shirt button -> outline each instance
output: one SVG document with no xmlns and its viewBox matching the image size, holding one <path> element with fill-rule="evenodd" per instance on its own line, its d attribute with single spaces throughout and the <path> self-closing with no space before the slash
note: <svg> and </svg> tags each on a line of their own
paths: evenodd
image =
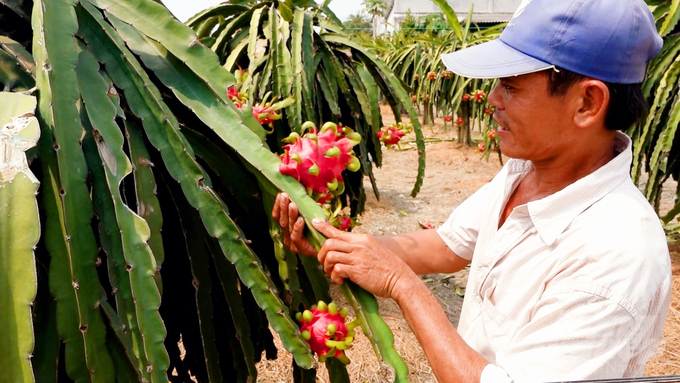
<svg viewBox="0 0 680 383">
<path fill-rule="evenodd" d="M 482 297 L 479 295 L 477 295 L 475 299 L 478 304 L 481 304 L 482 302 Z"/>
</svg>

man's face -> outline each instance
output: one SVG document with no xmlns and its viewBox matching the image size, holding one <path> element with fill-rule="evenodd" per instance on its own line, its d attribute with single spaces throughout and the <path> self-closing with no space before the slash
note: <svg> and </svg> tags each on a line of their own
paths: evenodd
<svg viewBox="0 0 680 383">
<path fill-rule="evenodd" d="M 570 142 L 569 138 L 573 136 L 573 105 L 573 88 L 569 90 L 565 96 L 551 96 L 548 90 L 548 81 L 546 76 L 541 73 L 534 73 L 500 79 L 499 84 L 489 93 L 488 102 L 496 108 L 493 118 L 499 124 L 498 135 L 501 140 L 501 151 L 509 157 L 534 161 L 535 162 L 549 160 L 560 154 Z"/>
</svg>

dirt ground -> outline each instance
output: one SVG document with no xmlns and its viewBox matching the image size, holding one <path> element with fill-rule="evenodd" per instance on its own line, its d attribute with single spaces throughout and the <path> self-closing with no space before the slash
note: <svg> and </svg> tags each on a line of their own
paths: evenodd
<svg viewBox="0 0 680 383">
<path fill-rule="evenodd" d="M 455 207 L 486 183 L 490 181 L 501 168 L 497 155 L 492 155 L 488 161 L 480 160 L 480 155 L 471 148 L 461 146 L 452 140 L 455 136 L 450 125 L 446 131 L 441 120 L 435 126 L 422 128 L 426 137 L 435 138 L 443 141 L 428 144 L 426 150 L 426 177 L 420 192 L 416 198 L 411 198 L 410 193 L 417 175 L 417 152 L 408 141 L 413 141 L 413 134 L 405 136 L 401 149 L 384 150 L 383 168 L 374 169 L 381 200 L 376 199 L 369 182 L 365 182 L 368 197 L 365 214 L 360 219 L 362 225 L 354 231 L 379 235 L 398 234 L 422 229 L 420 222 L 429 221 L 438 226 L 443 224 Z M 422 350 L 395 303 L 390 300 L 380 299 L 380 312 L 395 334 L 395 347 L 409 367 L 411 382 L 436 382 Z M 674 253 L 674 295 L 665 330 L 665 337 L 646 369 L 646 375 L 667 375 L 680 374 L 680 256 Z M 452 323 L 456 325 L 458 321 L 467 279 L 467 269 L 457 273 L 448 275 L 436 274 L 423 276 L 423 280 L 437 297 Z M 348 366 L 351 382 L 384 382 L 389 374 L 386 368 L 378 362 L 368 340 L 361 335 L 357 335 L 352 349 L 346 352 L 352 363 Z M 281 351 L 277 361 L 263 361 L 258 364 L 258 382 L 292 382 L 291 355 L 282 348 L 279 340 L 275 337 Z M 318 382 L 328 382 L 328 375 L 324 366 L 319 366 Z M 332 294 L 335 300 L 341 304 L 347 305 L 338 289 L 333 289 Z M 383 113 L 385 124 L 394 120 L 390 113 Z M 668 192 L 667 200 L 672 203 L 674 193 Z"/>
</svg>

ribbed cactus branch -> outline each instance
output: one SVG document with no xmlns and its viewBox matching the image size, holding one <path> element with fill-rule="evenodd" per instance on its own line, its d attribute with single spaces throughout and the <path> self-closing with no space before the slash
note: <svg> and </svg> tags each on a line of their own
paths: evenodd
<svg viewBox="0 0 680 383">
<path fill-rule="evenodd" d="M 92 217 L 92 207 L 88 190 L 85 183 L 87 168 L 80 144 L 83 131 L 76 106 L 79 96 L 75 72 L 77 56 L 75 35 L 78 27 L 74 10 L 75 1 L 61 0 L 41 1 L 34 1 L 33 16 L 33 28 L 34 32 L 33 53 L 36 60 L 36 81 L 40 96 L 38 109 L 42 132 L 39 148 L 44 179 L 42 192 L 43 204 L 46 214 L 45 242 L 51 256 L 50 269 L 50 289 L 57 303 L 57 321 L 58 331 L 65 344 L 66 350 L 65 362 L 68 375 L 77 382 L 113 382 L 115 378 L 114 366 L 106 345 L 106 329 L 98 307 L 101 299 L 101 288 L 96 271 L 97 245 L 90 224 Z"/>
<path fill-rule="evenodd" d="M 129 279 L 133 300 L 133 306 L 127 308 L 134 310 L 136 314 L 147 362 L 146 371 L 150 373 L 152 382 L 168 382 L 167 371 L 169 364 L 169 358 L 164 346 L 165 328 L 158 312 L 160 305 L 160 293 L 154 277 L 159 270 L 152 252 L 147 242 L 150 237 L 150 230 L 146 222 L 129 208 L 123 200 L 119 187 L 124 177 L 132 172 L 131 162 L 123 151 L 124 137 L 115 121 L 116 107 L 107 95 L 108 87 L 107 82 L 98 72 L 99 64 L 89 51 L 80 51 L 77 67 L 77 76 L 78 84 L 92 129 L 92 134 L 102 160 L 121 236 L 125 261 L 124 267 L 127 274 L 122 276 Z"/>
<path fill-rule="evenodd" d="M 124 91 L 132 112 L 143 120 L 144 129 L 151 143 L 158 148 L 170 174 L 181 183 L 182 189 L 190 204 L 199 210 L 203 222 L 210 235 L 218 238 L 224 253 L 235 265 L 243 281 L 252 291 L 258 303 L 264 310 L 273 328 L 280 333 L 285 346 L 292 352 L 298 364 L 309 367 L 314 362 L 306 343 L 297 333 L 297 327 L 284 308 L 283 304 L 271 288 L 272 282 L 264 273 L 247 244 L 247 240 L 229 217 L 217 195 L 205 182 L 205 176 L 195 160 L 175 121 L 167 113 L 167 108 L 158 95 L 157 91 L 132 57 L 105 22 L 97 21 L 108 35 L 103 35 L 101 29 L 89 28 L 84 39 L 93 41 L 88 44 L 101 61 L 111 64 L 112 69 L 108 71 L 115 84 Z M 177 76 L 176 66 L 180 64 L 166 58 L 171 54 L 157 56 L 158 49 L 164 49 L 145 38 L 132 28 L 113 21 L 130 46 L 134 47 L 148 66 L 157 72 L 162 81 L 171 86 L 178 81 L 185 85 L 192 84 L 192 88 L 202 82 L 188 69 L 181 69 L 182 76 Z M 203 101 L 198 103 L 179 98 L 193 109 L 207 109 L 227 113 L 229 117 L 221 121 L 234 121 L 237 112 L 223 104 L 211 89 L 201 88 L 208 91 L 209 96 L 198 96 Z M 244 127 L 239 138 L 244 138 L 249 145 L 248 150 L 260 147 L 271 158 L 276 156 L 263 148 L 260 139 L 250 130 Z M 160 71 L 158 67 L 171 69 L 170 73 Z M 113 52 L 126 52 L 123 56 Z"/>
<path fill-rule="evenodd" d="M 34 254 L 34 249 L 40 236 L 40 223 L 36 198 L 39 183 L 28 167 L 26 159 L 25 151 L 36 145 L 41 130 L 34 115 L 36 104 L 35 97 L 14 93 L 0 92 L 0 308 L 0 339 L 2 339 L 4 352 L 0 360 L 0 382 L 35 382 L 31 364 L 31 356 L 34 345 L 34 338 L 31 306 L 37 292 L 37 281 Z"/>
</svg>

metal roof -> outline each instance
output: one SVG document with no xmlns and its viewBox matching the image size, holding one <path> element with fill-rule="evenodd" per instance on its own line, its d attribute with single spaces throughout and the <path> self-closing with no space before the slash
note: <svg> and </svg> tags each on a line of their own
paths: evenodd
<svg viewBox="0 0 680 383">
<path fill-rule="evenodd" d="M 496 23 L 507 22 L 512 18 L 513 14 L 512 12 L 494 12 L 490 13 L 486 12 L 473 12 L 472 19 L 472 23 Z M 406 12 L 395 12 L 393 14 L 395 19 L 401 22 L 406 18 Z M 414 16 L 422 16 L 429 15 L 436 12 L 410 12 Z M 459 21 L 464 21 L 467 17 L 467 13 L 457 13 Z"/>
</svg>

